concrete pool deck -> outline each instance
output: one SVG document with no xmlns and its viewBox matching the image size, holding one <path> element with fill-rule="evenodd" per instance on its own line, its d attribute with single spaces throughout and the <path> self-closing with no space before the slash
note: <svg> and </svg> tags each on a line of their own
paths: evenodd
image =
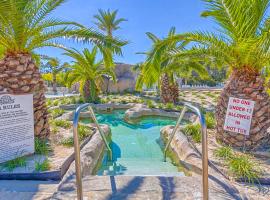
<svg viewBox="0 0 270 200">
<path fill-rule="evenodd" d="M 86 176 L 83 181 L 84 195 L 85 199 L 92 200 L 122 200 L 126 199 L 139 200 L 157 200 L 161 199 L 165 200 L 194 199 L 202 199 L 202 192 L 201 177 L 176 177 L 138 176 Z M 58 187 L 58 183 L 54 182 L 26 181 L 0 181 L 0 199 L 3 200 L 10 199 L 14 200 L 43 199 L 71 200 L 76 199 L 75 180 L 75 176 L 73 175 Z M 224 183 L 220 180 L 210 178 L 209 186 L 210 198 L 215 200 L 228 199 L 247 199 L 246 197 L 242 197 L 236 189 Z"/>
</svg>

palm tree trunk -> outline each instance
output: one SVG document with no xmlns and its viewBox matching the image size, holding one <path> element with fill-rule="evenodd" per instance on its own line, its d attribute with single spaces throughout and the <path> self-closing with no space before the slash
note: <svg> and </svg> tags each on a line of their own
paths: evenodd
<svg viewBox="0 0 270 200">
<path fill-rule="evenodd" d="M 86 80 L 83 87 L 83 94 L 85 102 L 90 102 L 90 94 L 91 96 L 90 91 L 90 80 Z"/>
<path fill-rule="evenodd" d="M 169 78 L 168 74 L 165 73 L 162 77 L 161 84 L 161 100 L 163 103 L 167 103 L 172 102 L 171 94 L 170 89 Z"/>
<path fill-rule="evenodd" d="M 0 61 L 0 90 L 6 89 L 8 93 L 15 94 L 33 94 L 34 122 L 34 126 L 35 136 L 42 138 L 48 137 L 50 132 L 49 127 L 48 118 L 48 114 L 46 106 L 44 91 L 45 93 L 45 86 L 38 69 L 35 64 L 30 54 L 18 54 L 16 55 L 7 55 L 4 59 Z"/>
<path fill-rule="evenodd" d="M 86 102 L 96 102 L 97 98 L 97 87 L 96 89 L 95 81 L 93 80 L 87 80 L 84 85 L 83 90 L 84 98 Z"/>
<path fill-rule="evenodd" d="M 52 83 L 53 81 L 53 92 L 56 96 L 57 92 L 57 83 L 56 74 L 54 73 L 52 73 L 53 78 Z"/>
<path fill-rule="evenodd" d="M 177 83 L 172 83 L 174 84 L 170 85 L 170 90 L 171 96 L 173 103 L 177 103 L 179 96 L 179 88 Z"/>
<path fill-rule="evenodd" d="M 259 73 L 252 72 L 252 73 L 247 70 L 243 70 L 239 71 L 235 70 L 230 77 L 221 94 L 216 108 L 217 128 L 217 132 L 216 136 L 217 140 L 221 141 L 225 143 L 234 147 L 241 147 L 245 146 L 247 149 L 252 149 L 256 147 L 264 145 L 269 143 L 270 138 L 270 134 L 267 130 L 270 126 L 270 100 L 269 96 L 266 92 L 264 86 L 264 81 Z M 243 99 L 247 99 L 255 101 L 255 105 L 252 120 L 251 122 L 250 135 L 245 138 L 244 135 L 239 134 L 227 131 L 223 129 L 229 97 L 234 97 Z"/>
</svg>

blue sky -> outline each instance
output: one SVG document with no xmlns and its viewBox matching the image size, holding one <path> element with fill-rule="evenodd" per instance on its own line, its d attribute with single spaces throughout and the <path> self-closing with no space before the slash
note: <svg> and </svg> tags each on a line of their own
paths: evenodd
<svg viewBox="0 0 270 200">
<path fill-rule="evenodd" d="M 121 24 L 121 30 L 116 31 L 115 34 L 116 35 L 131 42 L 123 49 L 124 57 L 116 57 L 116 61 L 125 63 L 134 64 L 144 60 L 144 56 L 135 53 L 145 51 L 150 48 L 151 43 L 144 33 L 151 32 L 161 37 L 166 35 L 171 26 L 175 26 L 178 33 L 199 30 L 213 30 L 213 23 L 211 20 L 200 17 L 200 13 L 204 10 L 204 3 L 200 0 L 67 0 L 67 2 L 57 9 L 53 14 L 56 17 L 62 19 L 76 21 L 88 27 L 94 27 L 93 15 L 96 14 L 99 8 L 104 9 L 118 9 L 119 16 L 127 19 L 128 21 Z M 62 55 L 62 51 L 51 48 L 47 48 L 40 51 L 43 53 L 60 58 L 62 62 L 71 60 L 67 57 Z M 65 45 L 71 47 L 81 49 L 85 47 L 90 47 L 90 45 L 84 45 L 72 42 L 65 42 Z"/>
</svg>

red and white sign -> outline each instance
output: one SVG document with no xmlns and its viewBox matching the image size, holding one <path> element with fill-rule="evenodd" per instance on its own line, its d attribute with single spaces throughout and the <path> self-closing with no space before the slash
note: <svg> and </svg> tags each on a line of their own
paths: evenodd
<svg viewBox="0 0 270 200">
<path fill-rule="evenodd" d="M 241 134 L 245 135 L 249 135 L 250 127 L 252 118 L 253 110 L 255 103 L 254 101 L 249 100 L 230 97 L 229 100 L 224 126 L 224 130 Z"/>
</svg>

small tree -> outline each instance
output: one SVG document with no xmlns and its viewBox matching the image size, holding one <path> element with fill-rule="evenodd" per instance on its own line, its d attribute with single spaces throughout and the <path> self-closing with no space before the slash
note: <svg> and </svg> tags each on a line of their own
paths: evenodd
<svg viewBox="0 0 270 200">
<path fill-rule="evenodd" d="M 49 72 L 52 74 L 52 82 L 53 90 L 54 94 L 57 94 L 57 75 L 69 66 L 70 65 L 66 62 L 61 65 L 60 64 L 60 60 L 57 58 L 52 58 L 48 57 L 43 59 L 48 60 L 46 64 L 41 66 L 41 69 L 42 67 L 44 71 Z"/>
<path fill-rule="evenodd" d="M 98 87 L 103 80 L 103 75 L 110 75 L 114 77 L 114 73 L 112 69 L 108 68 L 105 68 L 103 64 L 103 60 L 97 60 L 96 58 L 98 51 L 97 47 L 95 47 L 91 50 L 85 49 L 81 52 L 74 49 L 66 50 L 65 56 L 66 55 L 74 59 L 73 64 L 69 68 L 67 74 L 67 79 L 70 85 L 79 82 L 81 88 L 81 92 L 86 102 L 97 102 L 98 98 L 98 93 L 99 89 Z"/>
</svg>

